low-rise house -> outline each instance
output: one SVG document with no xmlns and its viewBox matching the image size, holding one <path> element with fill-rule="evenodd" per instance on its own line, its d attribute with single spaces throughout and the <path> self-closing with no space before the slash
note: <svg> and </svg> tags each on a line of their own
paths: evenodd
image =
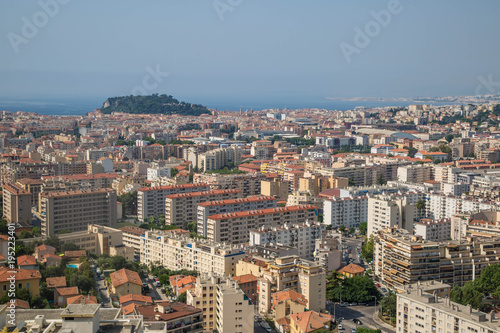
<svg viewBox="0 0 500 333">
<path fill-rule="evenodd" d="M 179 275 L 169 276 L 169 281 L 172 288 L 172 290 L 175 294 L 179 295 L 188 290 L 196 288 L 195 287 L 196 281 L 196 277 L 190 276 Z"/>
<path fill-rule="evenodd" d="M 65 259 L 70 259 L 68 260 L 74 259 L 78 259 L 82 257 L 86 257 L 86 253 L 85 250 L 77 250 L 73 251 L 65 251 L 64 255 Z"/>
<path fill-rule="evenodd" d="M 136 306 L 135 310 L 136 310 L 138 314 L 142 315 L 145 322 L 155 322 L 157 321 L 166 322 L 167 330 L 173 330 L 182 327 L 182 332 L 203 332 L 203 315 L 202 310 L 179 302 L 169 303 L 171 302 L 166 301 L 153 305 Z"/>
<path fill-rule="evenodd" d="M 350 265 L 345 266 L 338 270 L 338 273 L 342 274 L 343 276 L 348 278 L 356 276 L 363 276 L 364 274 L 364 268 L 360 266 L 353 263 L 348 264 Z"/>
<path fill-rule="evenodd" d="M 304 295 L 301 294 L 292 290 L 286 290 L 284 291 L 277 292 L 272 295 L 272 304 L 271 309 L 275 320 L 281 319 L 292 314 L 305 312 L 307 308 L 307 300 Z"/>
<path fill-rule="evenodd" d="M 47 267 L 53 266 L 57 267 L 61 265 L 62 259 L 60 256 L 52 254 L 48 254 L 43 257 L 42 261 L 45 265 Z"/>
<path fill-rule="evenodd" d="M 79 288 L 75 286 L 73 287 L 65 287 L 55 288 L 54 293 L 54 305 L 61 307 L 68 305 L 67 300 L 72 297 L 80 295 L 78 289 Z"/>
<path fill-rule="evenodd" d="M 89 295 L 78 295 L 76 296 L 75 296 L 67 298 L 67 305 L 74 304 L 98 304 L 97 299 L 95 296 Z"/>
<path fill-rule="evenodd" d="M 67 286 L 66 277 L 64 276 L 60 277 L 51 277 L 46 279 L 46 284 L 48 289 L 65 287 Z"/>
<path fill-rule="evenodd" d="M 333 316 L 328 314 L 319 313 L 314 311 L 308 311 L 291 315 L 290 316 L 290 333 L 307 333 L 316 332 L 323 329 L 331 330 L 332 326 Z"/>
<path fill-rule="evenodd" d="M 127 269 L 121 269 L 121 270 L 114 272 L 110 274 L 111 282 L 111 293 L 117 295 L 115 296 L 120 297 L 131 294 L 142 295 L 142 282 L 138 273 Z"/>
<path fill-rule="evenodd" d="M 26 301 L 18 299 L 14 299 L 14 303 L 15 309 L 30 309 L 29 303 Z"/>
<path fill-rule="evenodd" d="M 48 254 L 54 254 L 56 253 L 56 249 L 54 247 L 43 244 L 35 248 L 35 250 L 34 257 L 35 257 L 37 261 L 42 261 L 43 257 L 44 256 Z"/>
<path fill-rule="evenodd" d="M 41 276 L 40 272 L 37 270 L 22 269 L 18 269 L 12 274 L 10 269 L 5 267 L 0 267 L 0 298 L 4 296 L 10 290 L 11 282 L 13 276 L 17 289 L 21 289 L 25 288 L 29 290 L 32 297 L 38 296 Z"/>
<path fill-rule="evenodd" d="M 34 256 L 30 255 L 23 255 L 17 258 L 17 264 L 18 268 L 34 270 L 38 270 L 39 269 L 36 258 Z"/>
<path fill-rule="evenodd" d="M 150 296 L 131 294 L 127 295 L 126 295 L 119 298 L 120 305 L 123 307 L 127 306 L 131 304 L 135 304 L 139 306 L 145 305 L 149 305 L 153 304 L 153 300 Z"/>
</svg>

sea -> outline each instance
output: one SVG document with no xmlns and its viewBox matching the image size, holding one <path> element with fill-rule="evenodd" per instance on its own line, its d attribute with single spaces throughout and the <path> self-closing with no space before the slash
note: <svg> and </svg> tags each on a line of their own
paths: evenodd
<svg viewBox="0 0 500 333">
<path fill-rule="evenodd" d="M 223 98 L 219 99 L 212 97 L 208 99 L 204 98 L 198 98 L 184 99 L 194 103 L 201 104 L 207 106 L 208 108 L 226 111 L 253 110 L 255 111 L 267 109 L 286 109 L 293 110 L 298 109 L 313 108 L 344 111 L 353 109 L 357 107 L 367 107 L 372 108 L 376 107 L 399 106 L 407 106 L 411 104 L 423 104 L 412 102 L 374 101 L 346 101 L 321 98 L 312 98 L 274 99 L 270 98 L 262 99 L 255 98 L 250 101 L 245 99 L 238 100 L 233 98 L 229 99 Z M 47 115 L 84 115 L 88 112 L 92 112 L 97 108 L 101 107 L 106 98 L 100 97 L 91 97 L 87 98 L 50 98 L 18 99 L 0 98 L 0 111 L 9 111 L 14 112 L 21 111 Z M 448 105 L 452 103 L 428 103 L 432 105 Z"/>
</svg>

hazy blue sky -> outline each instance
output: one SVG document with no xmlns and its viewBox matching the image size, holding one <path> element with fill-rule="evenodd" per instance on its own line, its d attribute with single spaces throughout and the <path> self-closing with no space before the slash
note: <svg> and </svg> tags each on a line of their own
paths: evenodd
<svg viewBox="0 0 500 333">
<path fill-rule="evenodd" d="M 454 94 L 473 95 L 478 84 L 478 77 L 492 75 L 495 81 L 500 81 L 500 39 L 498 19 L 500 4 L 498 0 L 467 1 L 461 0 L 401 0 L 386 26 L 376 25 L 371 11 L 387 10 L 394 1 L 308 0 L 149 0 L 69 1 L 60 5 L 53 17 L 42 13 L 42 4 L 58 0 L 26 1 L 4 1 L 0 2 L 0 97 L 75 96 L 99 97 L 129 94 L 135 89 L 144 88 L 148 92 L 166 92 L 175 96 L 200 102 L 223 98 L 239 99 L 320 98 L 328 96 L 430 96 Z M 363 30 L 372 27 L 370 45 L 363 45 L 347 60 L 339 46 L 343 42 L 355 47 L 356 26 Z M 148 66 L 170 74 L 166 77 L 160 76 L 158 82 L 149 77 L 143 85 Z M 40 26 L 36 33 L 24 27 L 35 23 Z"/>
</svg>

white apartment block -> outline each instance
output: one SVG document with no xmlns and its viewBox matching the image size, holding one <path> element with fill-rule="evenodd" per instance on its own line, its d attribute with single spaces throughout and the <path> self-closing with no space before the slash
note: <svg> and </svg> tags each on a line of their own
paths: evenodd
<svg viewBox="0 0 500 333">
<path fill-rule="evenodd" d="M 217 190 L 197 192 L 172 194 L 165 197 L 165 224 L 183 227 L 185 222 L 190 222 L 197 221 L 197 210 L 198 204 L 209 201 L 235 199 L 243 197 L 241 191 L 232 189 L 233 190 Z"/>
<path fill-rule="evenodd" d="M 205 153 L 198 155 L 197 163 L 197 167 L 204 172 L 212 170 L 222 169 L 230 163 L 236 165 L 241 163 L 241 147 L 232 146 L 234 147 L 223 148 L 219 148 L 205 152 Z"/>
<path fill-rule="evenodd" d="M 280 227 L 271 228 L 264 226 L 256 230 L 250 230 L 250 246 L 274 244 L 286 246 L 298 249 L 298 254 L 301 258 L 311 260 L 314 258 L 315 246 L 315 241 L 320 238 L 323 230 L 326 230 L 326 224 L 307 222 L 304 224 L 285 224 L 284 226 Z"/>
<path fill-rule="evenodd" d="M 249 242 L 249 229 L 257 229 L 263 226 L 267 226 L 272 228 L 282 226 L 286 224 L 297 223 L 302 224 L 308 222 L 317 222 L 317 207 L 310 205 L 301 205 L 299 206 L 293 206 L 272 208 L 220 214 L 209 216 L 207 220 L 207 238 L 212 241 L 229 243 L 234 244 Z"/>
<path fill-rule="evenodd" d="M 197 230 L 198 234 L 207 237 L 207 222 L 208 216 L 225 213 L 229 213 L 241 211 L 258 210 L 277 207 L 278 198 L 270 196 L 253 196 L 251 197 L 212 201 L 208 201 L 198 204 L 197 209 Z"/>
<path fill-rule="evenodd" d="M 153 181 L 158 178 L 161 177 L 170 177 L 171 175 L 171 169 L 168 167 L 154 167 L 152 168 L 147 168 L 147 180 L 149 181 Z"/>
<path fill-rule="evenodd" d="M 191 270 L 195 270 L 201 273 L 212 273 L 216 275 L 223 276 L 235 275 L 235 266 L 237 261 L 245 256 L 244 252 L 238 248 L 201 239 L 197 240 L 191 238 L 173 231 L 152 230 L 154 231 L 146 231 L 141 240 L 140 257 L 141 262 L 148 265 L 152 263 L 163 265 L 166 268 L 173 270 L 179 270 L 184 269 Z"/>
<path fill-rule="evenodd" d="M 333 228 L 337 228 L 343 225 L 348 228 L 356 227 L 363 222 L 367 222 L 368 216 L 368 196 L 360 196 L 356 197 L 340 198 L 336 197 L 324 200 L 324 223 L 328 225 L 332 225 Z"/>
<path fill-rule="evenodd" d="M 231 279 L 227 279 L 225 282 L 217 285 L 216 322 L 216 329 L 218 333 L 224 333 L 228 332 L 235 333 L 254 333 L 254 307 L 239 286 L 237 282 Z"/>
<path fill-rule="evenodd" d="M 165 197 L 168 195 L 180 193 L 187 193 L 201 191 L 209 191 L 211 186 L 201 183 L 196 184 L 191 184 L 177 185 L 154 187 L 144 187 L 138 190 L 138 197 L 137 201 L 138 217 L 141 222 L 152 216 L 157 216 L 165 214 Z"/>
<path fill-rule="evenodd" d="M 430 165 L 409 165 L 407 166 L 402 166 L 398 168 L 397 173 L 397 180 L 399 181 L 413 183 L 419 183 L 419 184 L 432 179 L 432 175 L 433 167 Z"/>
<path fill-rule="evenodd" d="M 421 219 L 420 221 L 415 223 L 414 234 L 421 236 L 424 240 L 437 241 L 448 241 L 451 237 L 451 219 L 434 220 L 428 219 Z"/>
<path fill-rule="evenodd" d="M 495 318 L 494 310 L 490 313 L 484 313 L 470 307 L 470 305 L 465 306 L 451 301 L 448 297 L 441 298 L 436 294 L 427 293 L 418 285 L 413 285 L 406 287 L 405 292 L 397 293 L 396 332 L 401 333 L 425 333 L 429 332 L 452 333 L 493 333 L 500 332 L 500 320 Z"/>
<path fill-rule="evenodd" d="M 413 225 L 414 221 L 418 216 L 417 211 L 415 206 L 416 202 L 424 197 L 424 193 L 409 192 L 402 196 L 394 195 L 379 195 L 368 198 L 368 220 L 367 218 L 368 229 L 367 234 L 371 235 L 383 229 L 390 227 L 395 227 L 413 232 Z"/>
<path fill-rule="evenodd" d="M 142 228 L 131 226 L 126 226 L 118 229 L 122 231 L 123 239 L 123 244 L 126 246 L 134 248 L 135 252 L 140 252 L 141 240 L 141 236 L 144 235 L 147 230 Z"/>
</svg>

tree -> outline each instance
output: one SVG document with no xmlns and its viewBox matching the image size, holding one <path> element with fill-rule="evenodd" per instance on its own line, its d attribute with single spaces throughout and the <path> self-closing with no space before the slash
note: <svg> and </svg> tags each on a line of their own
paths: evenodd
<svg viewBox="0 0 500 333">
<path fill-rule="evenodd" d="M 356 333 L 381 333 L 381 330 L 379 329 L 372 329 L 364 327 L 359 327 L 356 329 Z"/>
<path fill-rule="evenodd" d="M 378 177 L 377 182 L 378 185 L 384 185 L 386 183 L 382 174 L 381 173 Z"/>
<path fill-rule="evenodd" d="M 33 236 L 37 236 L 41 235 L 41 228 L 37 226 L 32 228 L 32 232 Z"/>
<path fill-rule="evenodd" d="M 449 143 L 451 143 L 452 139 L 453 141 L 454 136 L 453 134 L 449 134 L 445 136 L 445 140 Z"/>
<path fill-rule="evenodd" d="M 340 294 L 343 301 L 350 302 L 368 302 L 372 301 L 374 296 L 378 300 L 380 297 L 380 293 L 371 279 L 366 276 L 355 276 L 350 278 L 345 278 L 342 280 L 333 282 L 329 281 L 326 288 L 327 298 L 334 301 L 340 300 Z"/>
<path fill-rule="evenodd" d="M 342 225 L 339 227 L 339 231 L 342 233 L 344 233 L 346 229 L 346 226 Z"/>
<path fill-rule="evenodd" d="M 484 295 L 479 291 L 477 289 L 472 281 L 470 281 L 465 283 L 463 287 L 455 286 L 452 290 L 450 294 L 450 299 L 455 302 L 464 305 L 470 304 L 474 309 L 481 309 L 483 304 L 482 302 Z"/>
<path fill-rule="evenodd" d="M 397 300 L 396 294 L 392 292 L 391 292 L 385 296 L 380 302 L 380 307 L 382 312 L 387 314 L 392 318 L 396 316 Z"/>
<path fill-rule="evenodd" d="M 422 217 L 422 211 L 425 210 L 426 206 L 426 202 L 423 200 L 421 199 L 417 201 L 415 206 L 417 209 L 419 213 L 419 221 Z"/>
<path fill-rule="evenodd" d="M 74 243 L 64 243 L 61 247 L 61 252 L 72 251 L 79 250 L 80 248 Z"/>
<path fill-rule="evenodd" d="M 355 233 L 355 228 L 353 227 L 351 227 L 349 231 L 349 232 L 351 235 Z"/>
<path fill-rule="evenodd" d="M 25 239 L 30 238 L 32 237 L 31 232 L 30 234 L 27 230 L 23 230 L 19 235 L 19 239 Z"/>
<path fill-rule="evenodd" d="M 373 235 L 370 235 L 367 242 L 365 238 L 365 242 L 363 245 L 361 249 L 361 256 L 366 262 L 370 262 L 373 260 L 374 256 L 374 240 Z"/>
<path fill-rule="evenodd" d="M 358 226 L 359 232 L 360 230 L 361 235 L 366 235 L 367 231 L 367 222 L 363 222 Z"/>
<path fill-rule="evenodd" d="M 58 237 L 59 236 L 54 235 L 53 236 L 49 236 L 43 243 L 46 245 L 54 247 L 56 250 L 56 252 L 60 252 L 61 248 L 61 243 Z"/>
<path fill-rule="evenodd" d="M 186 303 L 187 297 L 187 292 L 185 292 L 181 293 L 177 298 L 177 301 L 182 303 Z"/>
<path fill-rule="evenodd" d="M 122 203 L 122 210 L 123 216 L 130 215 L 137 215 L 137 191 L 133 191 L 133 192 L 126 193 L 119 196 L 118 196 L 117 200 Z"/>
</svg>

